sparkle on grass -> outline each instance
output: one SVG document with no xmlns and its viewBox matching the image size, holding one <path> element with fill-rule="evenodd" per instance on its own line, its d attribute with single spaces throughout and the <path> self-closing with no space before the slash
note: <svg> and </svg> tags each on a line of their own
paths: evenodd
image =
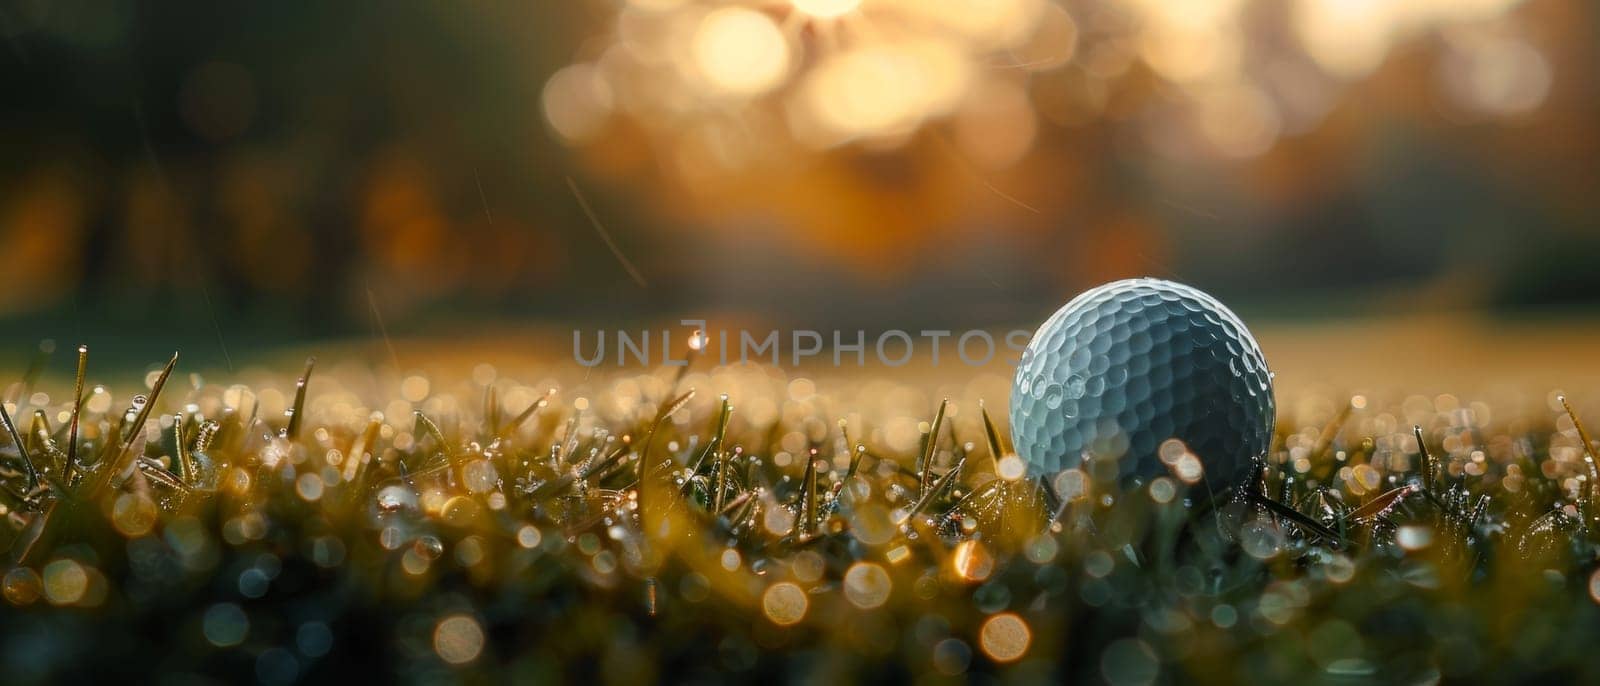
<svg viewBox="0 0 1600 686">
<path fill-rule="evenodd" d="M 433 633 L 433 647 L 436 654 L 447 663 L 457 665 L 469 663 L 478 658 L 484 646 L 485 635 L 477 620 L 467 615 L 458 614 L 445 617 L 438 622 Z"/>
<path fill-rule="evenodd" d="M 1433 541 L 1433 532 L 1431 528 L 1425 525 L 1406 525 L 1399 528 L 1396 534 L 1396 541 L 1405 550 L 1414 552 L 1427 548 Z"/>
<path fill-rule="evenodd" d="M 1064 501 L 1073 501 L 1086 497 L 1089 493 L 1089 479 L 1087 473 L 1077 468 L 1069 468 L 1058 473 L 1053 482 L 1057 496 Z"/>
<path fill-rule="evenodd" d="M 762 378 L 775 400 L 747 390 L 742 408 L 770 407 L 759 422 L 744 408 L 727 435 L 726 475 L 711 460 L 689 480 L 690 462 L 707 449 L 707 407 L 684 405 L 649 442 L 649 419 L 671 396 L 670 382 L 644 375 L 591 396 L 595 408 L 574 418 L 576 403 L 520 425 L 533 443 L 485 442 L 466 420 L 446 423 L 453 453 L 399 439 L 412 434 L 374 431 L 371 444 L 360 437 L 368 410 L 310 399 L 300 440 L 270 437 L 279 427 L 259 424 L 264 439 L 246 443 L 275 457 L 269 466 L 228 438 L 200 440 L 201 412 L 224 414 L 221 393 L 184 398 L 189 432 L 188 457 L 204 454 L 212 480 L 214 501 L 220 528 L 168 503 L 155 478 L 181 466 L 171 448 L 175 417 L 159 414 L 161 465 L 139 462 L 151 489 L 129 481 L 96 502 L 97 521 L 126 539 L 107 550 L 83 545 L 40 554 L 39 564 L 7 570 L 2 587 L 8 604 L 86 608 L 127 599 L 96 566 L 150 578 L 116 557 L 124 547 L 130 560 L 164 544 L 188 571 L 222 573 L 229 602 L 202 602 L 183 625 L 192 639 L 221 648 L 275 640 L 243 610 L 273 596 L 279 569 L 301 554 L 325 571 L 382 560 L 401 570 L 401 588 L 427 589 L 461 571 L 472 584 L 489 584 L 529 569 L 563 567 L 606 589 L 644 582 L 652 614 L 659 582 L 663 618 L 705 614 L 672 610 L 716 598 L 715 607 L 758 615 L 757 643 L 784 633 L 773 628 L 839 621 L 838 609 L 874 630 L 903 615 L 894 601 L 920 604 L 945 624 L 916 635 L 931 670 L 958 676 L 977 658 L 1003 662 L 1026 659 L 1034 632 L 1054 638 L 1060 626 L 1052 616 L 1010 613 L 1042 596 L 1026 581 L 1068 589 L 1091 607 L 1111 608 L 1113 589 L 1144 570 L 1123 538 L 1107 542 L 1077 538 L 1073 516 L 1010 531 L 987 522 L 988 506 L 1005 515 L 1035 483 L 1000 446 L 996 473 L 970 469 L 904 528 L 895 524 L 923 495 L 912 470 L 918 421 L 907 413 L 900 421 L 914 440 L 902 450 L 889 445 L 890 422 L 821 420 L 829 397 L 808 379 Z M 1540 544 L 1579 514 L 1573 499 L 1590 484 L 1574 420 L 1560 420 L 1545 455 L 1495 427 L 1480 442 L 1468 437 L 1488 411 L 1444 395 L 1397 407 L 1374 400 L 1325 451 L 1313 448 L 1325 427 L 1298 423 L 1272 464 L 1275 475 L 1291 475 L 1297 450 L 1321 481 L 1295 477 L 1290 503 L 1320 492 L 1334 508 L 1370 503 L 1425 464 L 1407 426 L 1461 426 L 1424 436 L 1458 479 L 1499 478 L 1507 493 L 1567 493 L 1519 544 Z M 1366 593 L 1393 577 L 1359 546 L 1319 548 L 1286 519 L 1246 518 L 1233 533 L 1243 556 L 1294 563 L 1268 566 L 1285 576 L 1256 597 L 1178 610 L 1197 630 L 1294 631 L 1327 592 Z M 1146 512 L 1201 496 L 1197 457 L 1179 442 L 1162 445 L 1160 458 L 1172 471 L 1130 494 L 1095 476 L 1094 466 L 1065 470 L 1049 482 L 1074 511 L 1101 516 L 1097 502 Z M 726 476 L 725 507 L 712 514 L 705 492 L 673 501 L 675 512 L 658 526 L 647 525 L 647 496 L 625 469 L 584 476 L 609 450 L 626 445 L 614 467 L 637 467 L 652 444 L 651 459 L 671 460 L 686 494 Z M 487 632 L 471 607 L 453 605 L 448 618 L 429 615 L 407 633 L 422 651 L 454 665 L 483 659 Z M 1407 551 L 1454 552 L 1442 524 L 1407 511 L 1432 507 L 1415 497 L 1375 537 Z M 1129 641 L 1083 668 L 1103 667 L 1106 678 L 1136 681 L 1160 672 L 1146 645 Z M 442 415 L 470 414 L 469 401 L 447 400 L 449 386 L 436 382 L 423 402 Z M 1202 586 L 1202 567 L 1186 562 L 1171 575 L 1179 593 Z M 328 527 L 359 487 L 365 500 L 350 512 L 370 526 Z M 976 448 L 939 439 L 934 471 Z M 725 528 L 708 537 L 682 516 L 697 507 Z M 799 497 L 807 456 L 832 455 L 815 463 L 814 501 Z M 1600 602 L 1600 575 L 1579 567 L 1580 593 Z M 22 527 L 37 510 L 8 502 L 0 519 Z M 499 396 L 512 411 L 530 406 L 538 395 L 527 389 Z M 245 567 L 218 569 L 224 545 L 249 558 Z M 968 594 L 973 612 L 954 616 L 940 604 Z M 310 630 L 308 658 L 328 645 L 325 627 Z M 96 441 L 108 434 L 107 418 L 95 417 L 83 429 Z M 672 536 L 666 556 L 639 544 L 651 536 Z M 818 536 L 802 542 L 795 529 L 801 512 L 816 514 L 806 528 Z M 737 373 L 690 373 L 683 382 L 717 389 L 707 378 Z M 766 442 L 744 427 L 785 426 Z M 894 405 L 926 406 L 926 399 L 905 393 Z M 578 527 L 562 515 L 588 506 Z M 958 524 L 932 532 L 920 527 L 934 520 Z M 920 430 L 941 437 L 949 434 L 924 421 Z M 639 397 L 620 411 L 619 391 Z M 830 547 L 839 538 L 849 543 L 847 557 Z M 261 555 L 259 542 L 270 542 L 277 555 Z M 797 455 L 787 467 L 768 456 Z M 1173 626 L 1164 609 L 1150 620 Z"/>
<path fill-rule="evenodd" d="M 142 536 L 150 532 L 157 520 L 159 513 L 156 505 L 149 497 L 139 493 L 124 493 L 118 497 L 113 506 L 112 520 L 115 527 L 122 534 L 130 538 Z"/>
<path fill-rule="evenodd" d="M 820 554 L 810 550 L 798 552 L 792 560 L 792 572 L 797 580 L 806 583 L 815 582 L 821 578 L 825 570 L 826 562 Z"/>
<path fill-rule="evenodd" d="M 1151 482 L 1148 489 L 1151 499 L 1158 504 L 1166 504 L 1171 502 L 1176 494 L 1176 487 L 1172 480 L 1165 477 L 1158 477 Z"/>
<path fill-rule="evenodd" d="M 1026 654 L 1032 639 L 1031 631 L 1027 623 L 1016 614 L 1007 612 L 995 615 L 984 621 L 980 631 L 980 644 L 984 653 L 994 660 L 1000 662 L 1009 662 L 1017 660 Z"/>
<path fill-rule="evenodd" d="M 38 574 L 30 568 L 24 567 L 18 567 L 8 571 L 4 578 L 3 589 L 5 598 L 12 604 L 18 606 L 30 605 L 38 600 L 43 593 L 42 582 Z"/>
<path fill-rule="evenodd" d="M 72 559 L 58 559 L 45 566 L 43 574 L 43 586 L 44 594 L 51 604 L 60 606 L 76 604 L 83 599 L 88 588 L 89 576 L 83 565 Z"/>
<path fill-rule="evenodd" d="M 1024 551 L 1029 560 L 1040 565 L 1047 565 L 1054 561 L 1059 551 L 1059 545 L 1054 537 L 1048 534 L 1039 534 L 1030 539 Z"/>
<path fill-rule="evenodd" d="M 998 473 L 1000 477 L 1009 481 L 1017 481 L 1024 477 L 1026 473 L 1026 464 L 1021 458 L 1014 454 L 1009 454 L 999 460 L 998 467 Z"/>
<path fill-rule="evenodd" d="M 520 546 L 526 549 L 531 549 L 539 546 L 542 540 L 542 536 L 538 528 L 531 524 L 525 524 L 517 531 L 517 541 Z"/>
<path fill-rule="evenodd" d="M 848 569 L 844 577 L 844 592 L 849 602 L 861 609 L 873 609 L 885 604 L 892 590 L 893 583 L 887 571 L 880 565 L 868 562 L 857 562 Z"/>
<path fill-rule="evenodd" d="M 987 580 L 994 568 L 994 559 L 982 542 L 975 539 L 968 539 L 957 544 L 950 558 L 952 569 L 956 576 L 963 581 L 975 583 Z"/>
<path fill-rule="evenodd" d="M 248 636 L 250 625 L 248 617 L 239 605 L 232 603 L 218 603 L 210 607 L 205 611 L 202 622 L 202 631 L 206 639 L 215 646 L 224 648 L 239 645 Z"/>
<path fill-rule="evenodd" d="M 763 596 L 762 604 L 764 613 L 772 622 L 781 626 L 789 626 L 799 623 L 807 613 L 809 602 L 805 591 L 792 582 L 780 582 L 767 588 Z"/>
<path fill-rule="evenodd" d="M 323 492 L 324 482 L 318 474 L 312 472 L 308 472 L 300 475 L 296 480 L 296 493 L 303 499 L 309 502 L 314 502 L 320 499 Z"/>
</svg>

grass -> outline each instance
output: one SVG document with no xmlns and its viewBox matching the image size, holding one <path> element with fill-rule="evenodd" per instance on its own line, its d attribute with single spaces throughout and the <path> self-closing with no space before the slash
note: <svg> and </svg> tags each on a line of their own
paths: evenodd
<svg viewBox="0 0 1600 686">
<path fill-rule="evenodd" d="M 1600 677 L 1589 643 L 1600 623 L 1595 448 L 1571 406 L 1530 414 L 1441 398 L 1338 398 L 1323 414 L 1286 406 L 1259 484 L 1217 484 L 1184 469 L 1148 482 L 1121 481 L 1108 458 L 1042 482 L 1025 476 L 988 409 L 954 402 L 893 409 L 927 418 L 906 443 L 824 390 L 803 399 L 758 386 L 720 395 L 688 388 L 686 368 L 619 377 L 607 395 L 581 399 L 499 378 L 367 398 L 348 380 L 318 379 L 309 363 L 278 411 L 261 388 L 178 381 L 176 356 L 134 397 L 113 405 L 110 390 L 85 386 L 89 359 L 81 351 L 75 385 L 54 402 L 28 379 L 13 389 L 0 440 L 0 548 L 6 551 L 0 666 L 8 683 L 124 677 L 281 683 L 348 678 L 416 681 L 871 680 L 1054 682 L 1591 681 Z M 414 410 L 411 416 L 380 416 L 373 407 Z"/>
</svg>

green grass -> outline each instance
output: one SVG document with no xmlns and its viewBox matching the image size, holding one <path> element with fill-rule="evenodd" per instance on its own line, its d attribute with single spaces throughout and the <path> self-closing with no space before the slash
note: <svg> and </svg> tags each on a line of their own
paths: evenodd
<svg viewBox="0 0 1600 686">
<path fill-rule="evenodd" d="M 9 683 L 125 676 L 272 682 L 377 677 L 407 681 L 636 680 L 1239 682 L 1502 680 L 1590 681 L 1600 677 L 1589 643 L 1600 623 L 1595 562 L 1600 525 L 1592 447 L 1574 412 L 1486 413 L 1452 398 L 1338 398 L 1320 421 L 1297 424 L 1287 406 L 1260 483 L 1229 485 L 1167 477 L 1144 483 L 1117 478 L 1114 460 L 1100 459 L 1043 489 L 1035 479 L 1004 479 L 1007 437 L 985 410 L 952 404 L 898 409 L 928 418 L 915 448 L 895 450 L 876 427 L 823 396 L 763 423 L 743 420 L 738 404 L 687 388 L 683 371 L 640 374 L 630 397 L 571 398 L 499 380 L 471 394 L 434 392 L 411 418 L 354 415 L 333 381 L 308 386 L 309 364 L 280 416 L 237 387 L 156 378 L 144 404 L 95 402 L 80 361 L 76 401 L 30 406 L 31 380 L 14 389 L 0 448 L 0 548 L 6 551 L 5 601 L 0 607 L 0 672 Z"/>
</svg>

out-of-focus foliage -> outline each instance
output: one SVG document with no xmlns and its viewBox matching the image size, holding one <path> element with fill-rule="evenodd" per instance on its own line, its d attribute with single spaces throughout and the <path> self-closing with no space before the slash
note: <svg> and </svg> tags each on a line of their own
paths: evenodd
<svg viewBox="0 0 1600 686">
<path fill-rule="evenodd" d="M 215 3 L 16 2 L 0 14 L 0 87 L 8 93 L 0 135 L 0 268 L 13 277 L 0 292 L 0 314 L 34 332 L 111 318 L 146 332 L 212 318 L 278 338 L 366 332 L 375 301 L 399 330 L 422 329 L 437 315 L 571 317 L 676 310 L 782 311 L 797 319 L 963 318 L 988 323 L 1022 319 L 1087 285 L 1134 274 L 1176 274 L 1220 293 L 1385 307 L 1396 290 L 1447 306 L 1592 302 L 1592 271 L 1548 260 L 1592 247 L 1600 217 L 1593 193 L 1599 136 L 1592 6 L 1558 0 L 1384 3 L 1101 0 L 704 2 L 590 0 L 564 3 L 414 4 L 377 11 L 345 4 L 216 8 Z M 647 279 L 639 289 L 583 211 L 568 181 L 583 189 L 620 250 Z"/>
</svg>

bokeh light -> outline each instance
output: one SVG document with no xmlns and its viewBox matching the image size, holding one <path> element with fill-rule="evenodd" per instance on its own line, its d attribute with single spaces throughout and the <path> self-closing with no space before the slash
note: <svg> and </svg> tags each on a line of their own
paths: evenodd
<svg viewBox="0 0 1600 686">
<path fill-rule="evenodd" d="M 1032 633 L 1027 623 L 1019 616 L 1013 613 L 1002 613 L 991 616 L 980 625 L 979 642 L 984 653 L 992 659 L 999 662 L 1010 662 L 1022 658 L 1027 652 L 1032 640 Z"/>
<path fill-rule="evenodd" d="M 763 594 L 762 603 L 765 616 L 779 626 L 791 626 L 803 620 L 809 607 L 809 601 L 804 590 L 794 583 L 781 582 L 768 587 Z"/>
<path fill-rule="evenodd" d="M 828 19 L 838 17 L 854 10 L 861 4 L 862 0 L 791 0 L 793 5 L 796 10 L 812 17 L 820 19 Z"/>
<path fill-rule="evenodd" d="M 762 158 L 772 161 L 855 142 L 878 150 L 912 145 L 914 132 L 930 124 L 946 125 L 960 149 L 982 168 L 1002 169 L 1016 165 L 1033 149 L 1041 119 L 1037 107 L 1055 108 L 1049 101 L 1103 102 L 1113 90 L 1133 88 L 1127 75 L 1132 55 L 1179 91 L 1149 109 L 1181 111 L 1197 141 L 1225 159 L 1263 156 L 1290 130 L 1300 131 L 1325 113 L 1340 84 L 1372 74 L 1399 42 L 1442 31 L 1451 36 L 1441 69 L 1447 90 L 1467 108 L 1499 116 L 1536 108 L 1550 84 L 1548 62 L 1511 28 L 1479 29 L 1519 3 L 1515 0 L 1409 3 L 1401 7 L 1373 0 L 1298 0 L 1277 17 L 1286 40 L 1252 27 L 1254 4 L 1245 0 L 1201 0 L 1180 3 L 1128 0 L 1103 6 L 1072 6 L 1039 0 L 797 0 L 785 3 L 683 1 L 634 3 L 616 12 L 613 42 L 596 63 L 574 63 L 550 76 L 544 92 L 545 117 L 561 138 L 576 145 L 595 137 L 611 116 L 613 94 L 644 129 L 674 138 L 685 151 L 708 146 L 718 152 L 682 169 L 703 182 Z M 749 101 L 765 97 L 761 106 L 711 107 L 717 100 Z M 1155 116 L 1152 126 L 1171 126 L 1167 116 Z M 701 163 L 718 160 L 722 173 Z M 1161 138 L 1179 131 L 1151 132 Z"/>
<path fill-rule="evenodd" d="M 868 562 L 856 562 L 844 574 L 844 593 L 850 603 L 861 609 L 872 609 L 883 605 L 888 599 L 893 587 L 892 579 L 886 570 L 880 565 Z"/>
<path fill-rule="evenodd" d="M 705 16 L 691 39 L 690 49 L 696 73 L 713 92 L 742 97 L 760 94 L 778 85 L 788 69 L 789 57 L 786 39 L 770 18 L 760 12 L 736 7 L 713 10 Z"/>
<path fill-rule="evenodd" d="M 202 630 L 205 638 L 215 646 L 223 648 L 235 646 L 243 642 L 248 635 L 250 628 L 250 623 L 248 617 L 240 606 L 234 603 L 218 603 L 205 610 L 202 623 Z"/>
<path fill-rule="evenodd" d="M 440 620 L 433 631 L 432 640 L 433 648 L 439 658 L 450 664 L 457 665 L 469 663 L 477 659 L 484 647 L 485 635 L 481 626 L 475 618 L 467 615 L 451 615 Z"/>
</svg>

